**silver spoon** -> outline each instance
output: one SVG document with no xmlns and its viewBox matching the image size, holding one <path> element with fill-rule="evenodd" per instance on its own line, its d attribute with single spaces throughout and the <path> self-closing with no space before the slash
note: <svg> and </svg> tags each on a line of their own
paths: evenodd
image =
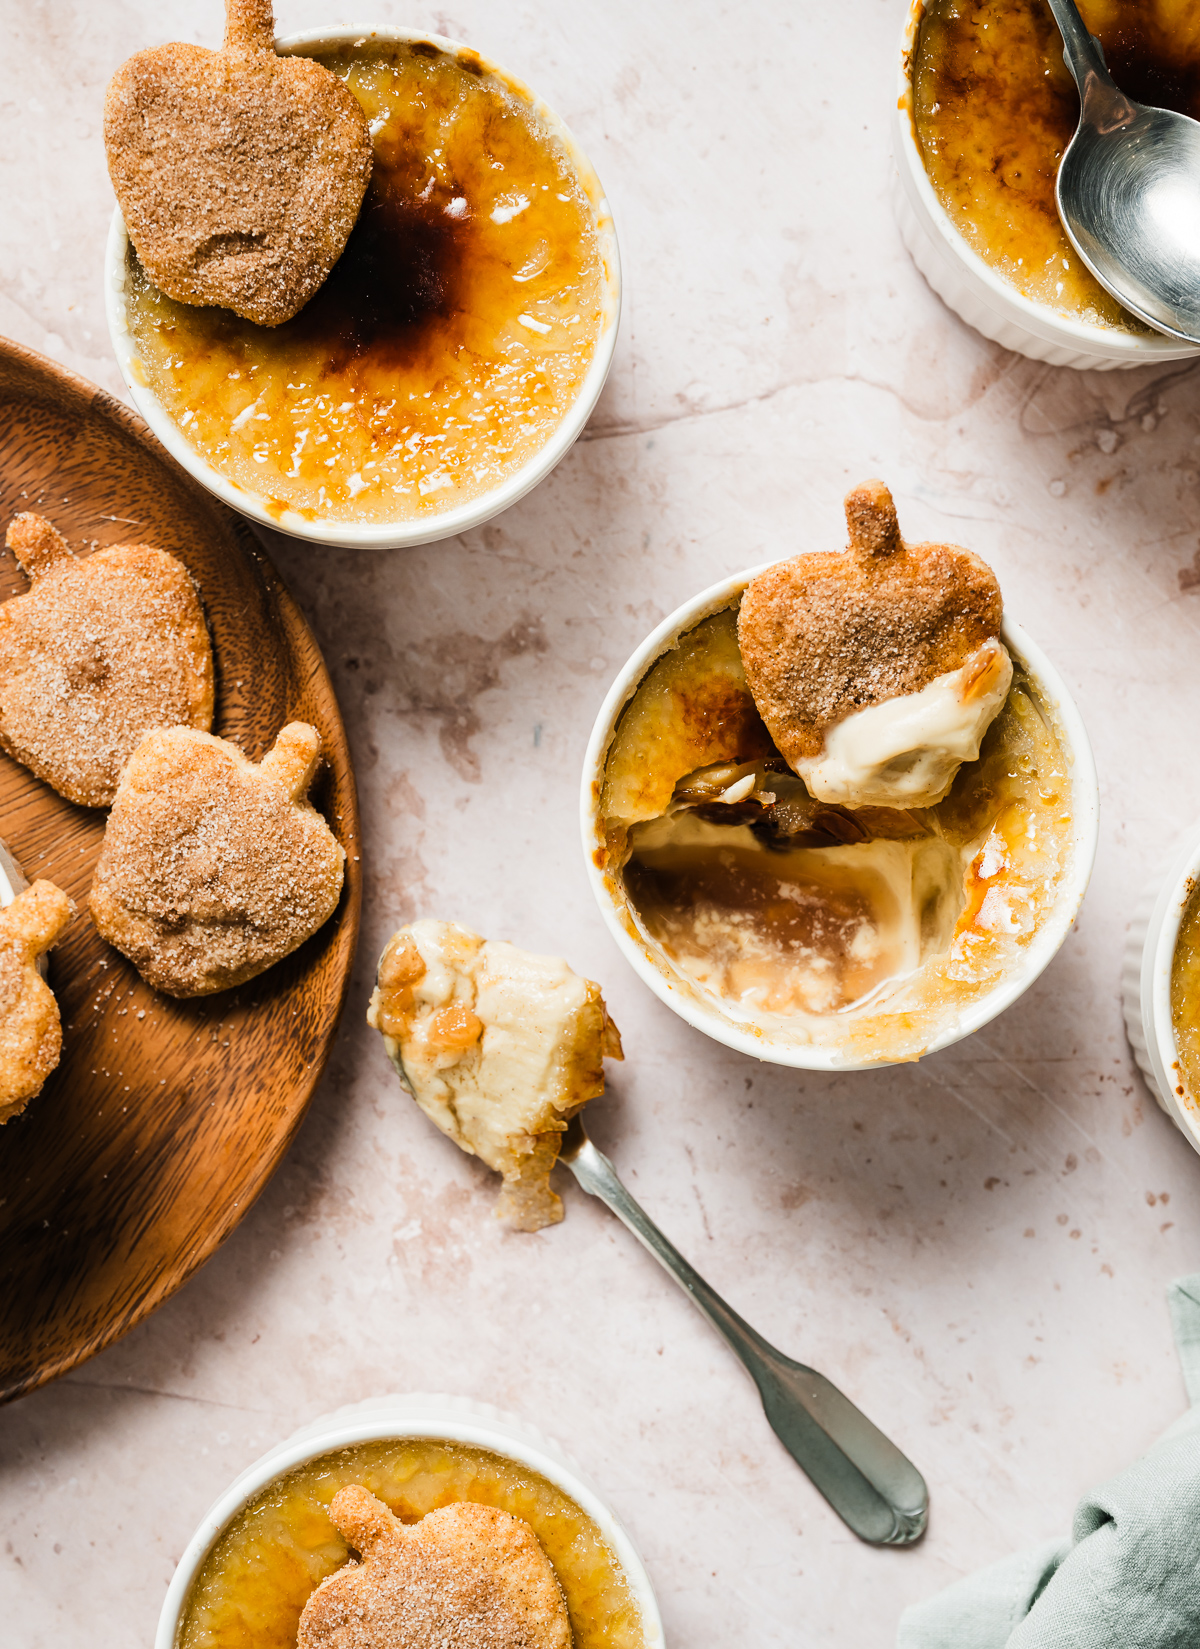
<svg viewBox="0 0 1200 1649">
<path fill-rule="evenodd" d="M 1047 0 L 1064 40 L 1064 59 L 1077 84 L 1082 108 L 1078 128 L 1060 163 L 1056 185 L 1057 206 L 1064 228 L 1081 258 L 1102 285 L 1130 311 L 1162 332 L 1200 343 L 1200 123 L 1176 112 L 1139 104 L 1122 93 L 1109 75 L 1100 43 L 1088 33 L 1074 0 Z"/>
<path fill-rule="evenodd" d="M 784 1445 L 834 1509 L 858 1536 L 869 1543 L 899 1545 L 917 1541 L 926 1527 L 928 1492 L 924 1479 L 903 1453 L 824 1376 L 778 1352 L 725 1303 L 653 1224 L 623 1186 L 608 1158 L 589 1140 L 579 1115 L 570 1120 L 561 1142 L 560 1160 L 569 1167 L 583 1190 L 603 1201 L 666 1269 L 737 1354 L 757 1385 L 767 1418 Z"/>
</svg>

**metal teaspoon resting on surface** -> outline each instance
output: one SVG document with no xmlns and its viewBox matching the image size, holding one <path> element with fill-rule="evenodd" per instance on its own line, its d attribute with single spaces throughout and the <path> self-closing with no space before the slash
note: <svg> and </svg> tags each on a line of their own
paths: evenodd
<svg viewBox="0 0 1200 1649">
<path fill-rule="evenodd" d="M 823 1376 L 781 1354 L 732 1311 L 656 1228 L 621 1184 L 611 1164 L 589 1140 L 578 1111 L 604 1090 L 603 1059 L 621 1056 L 620 1040 L 595 982 L 576 976 L 562 958 L 535 955 L 453 924 L 426 918 L 406 925 L 393 934 L 381 957 L 367 1021 L 376 1028 L 404 1088 L 442 1132 L 503 1176 L 504 1188 L 496 1213 L 514 1229 L 537 1230 L 562 1218 L 562 1203 L 548 1188 L 556 1158 L 570 1168 L 584 1191 L 599 1197 L 657 1258 L 737 1353 L 759 1389 L 768 1420 L 785 1446 L 840 1516 L 861 1539 L 875 1544 L 910 1544 L 924 1531 L 928 1499 L 926 1484 L 907 1458 Z"/>
<path fill-rule="evenodd" d="M 699 1275 L 650 1220 L 620 1182 L 610 1161 L 591 1142 L 577 1114 L 561 1137 L 560 1161 L 568 1166 L 584 1191 L 600 1198 L 658 1260 L 734 1350 L 756 1383 L 768 1420 L 781 1441 L 837 1513 L 859 1537 L 868 1543 L 902 1545 L 918 1541 L 926 1526 L 929 1492 L 921 1475 L 904 1454 L 823 1375 L 781 1354 L 736 1314 Z"/>
<path fill-rule="evenodd" d="M 1081 258 L 1103 286 L 1130 311 L 1162 332 L 1200 343 L 1200 123 L 1174 111 L 1142 105 L 1122 93 L 1109 75 L 1100 44 L 1088 31 L 1073 0 L 1047 0 L 1064 40 L 1064 59 L 1078 86 L 1081 105 L 1079 126 L 1059 165 L 1055 195 L 1062 224 Z"/>
</svg>

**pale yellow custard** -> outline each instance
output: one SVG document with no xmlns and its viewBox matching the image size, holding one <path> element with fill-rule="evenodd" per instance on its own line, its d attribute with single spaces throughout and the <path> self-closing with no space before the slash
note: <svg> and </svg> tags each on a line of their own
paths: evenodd
<svg viewBox="0 0 1200 1649">
<path fill-rule="evenodd" d="M 465 51 L 454 57 L 424 43 L 396 44 L 368 39 L 351 48 L 312 53 L 350 86 L 368 116 L 374 141 L 374 170 L 357 225 L 326 283 L 294 319 L 274 328 L 256 326 L 224 310 L 175 304 L 152 287 L 130 249 L 126 278 L 127 321 L 138 351 L 135 368 L 204 459 L 279 515 L 287 508 L 311 519 L 379 523 L 435 515 L 499 486 L 544 446 L 574 403 L 590 365 L 603 325 L 603 276 L 595 204 L 559 137 L 548 129 L 524 95 Z"/>
<path fill-rule="evenodd" d="M 1171 1017 L 1178 1055 L 1178 1073 L 1183 1079 L 1176 1089 L 1178 1096 L 1200 1104 L 1200 890 L 1192 885 L 1177 937 L 1172 962 L 1170 989 Z"/>
<path fill-rule="evenodd" d="M 646 674 L 615 727 L 598 799 L 602 846 L 596 855 L 629 931 L 674 985 L 714 1002 L 733 1023 L 777 1042 L 821 1046 L 853 1060 L 916 1058 L 968 1005 L 1021 965 L 1023 952 L 1056 903 L 1072 850 L 1071 779 L 1053 716 L 1018 658 L 1007 696 L 974 761 L 965 761 L 944 801 L 917 808 L 828 806 L 813 799 L 773 746 L 744 681 L 733 606 L 690 629 Z"/>
<path fill-rule="evenodd" d="M 590 1518 L 568 1496 L 538 1474 L 492 1451 L 439 1440 L 413 1439 L 365 1443 L 320 1456 L 271 1483 L 234 1518 L 212 1547 L 195 1581 L 183 1614 L 177 1649 L 294 1649 L 301 1610 L 318 1584 L 345 1564 L 351 1554 L 326 1510 L 339 1488 L 359 1483 L 386 1504 L 404 1522 L 413 1523 L 432 1510 L 463 1500 L 496 1507 L 528 1522 L 554 1568 L 567 1603 L 575 1649 L 646 1649 L 640 1614 L 617 1559 Z"/>
</svg>

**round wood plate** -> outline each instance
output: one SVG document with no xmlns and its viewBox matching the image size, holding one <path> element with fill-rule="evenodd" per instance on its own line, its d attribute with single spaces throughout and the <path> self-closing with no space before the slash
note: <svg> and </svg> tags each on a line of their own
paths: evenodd
<svg viewBox="0 0 1200 1649">
<path fill-rule="evenodd" d="M 0 832 L 30 879 L 45 875 L 74 897 L 80 911 L 50 960 L 49 978 L 60 1004 L 65 1042 L 61 1066 L 23 1115 L 0 1128 L 0 1400 L 11 1399 L 66 1371 L 119 1337 L 172 1295 L 232 1231 L 277 1165 L 298 1126 L 328 1056 L 350 977 L 362 897 L 357 799 L 345 734 L 331 682 L 313 635 L 246 526 L 174 465 L 137 416 L 100 390 L 33 352 L 0 338 L 0 533 L 14 513 L 32 508 L 49 517 L 76 549 L 146 541 L 185 562 L 199 585 L 212 636 L 216 667 L 216 731 L 258 761 L 288 720 L 307 720 L 321 731 L 327 761 L 312 795 L 347 851 L 345 890 L 335 916 L 296 953 L 246 986 L 206 998 L 179 1002 L 156 994 L 96 932 L 85 906 L 107 813 L 75 807 L 0 752 Z M 12 556 L 0 551 L 0 599 L 28 587 Z"/>
</svg>

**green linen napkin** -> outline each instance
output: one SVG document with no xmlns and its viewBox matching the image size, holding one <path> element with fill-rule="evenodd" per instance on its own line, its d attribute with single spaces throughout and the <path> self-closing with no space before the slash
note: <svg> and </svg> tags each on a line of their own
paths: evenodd
<svg viewBox="0 0 1200 1649">
<path fill-rule="evenodd" d="M 1076 1509 L 1070 1538 L 1056 1539 L 993 1565 L 905 1612 L 900 1623 L 896 1649 L 1196 1649 L 1200 1644 L 1200 1277 L 1199 1273 L 1170 1284 L 1168 1302 L 1191 1409 L 1136 1463 L 1084 1498 Z"/>
</svg>

